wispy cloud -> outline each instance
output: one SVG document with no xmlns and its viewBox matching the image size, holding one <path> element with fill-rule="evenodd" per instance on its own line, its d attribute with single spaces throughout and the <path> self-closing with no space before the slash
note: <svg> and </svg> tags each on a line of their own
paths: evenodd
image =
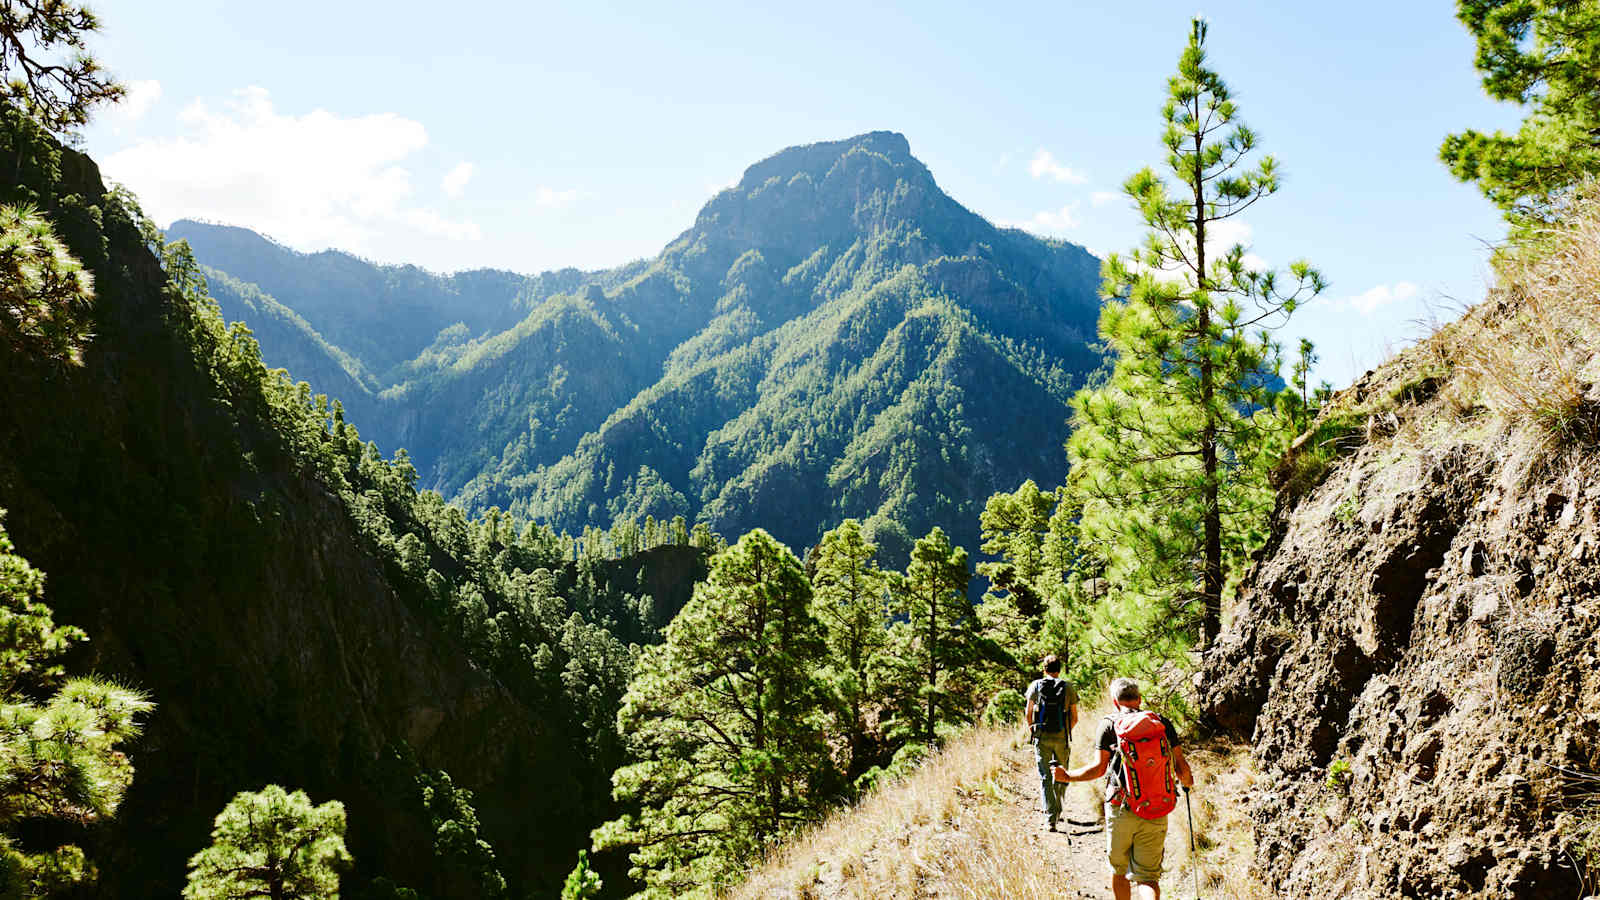
<svg viewBox="0 0 1600 900">
<path fill-rule="evenodd" d="M 1025 221 L 1004 221 L 996 223 L 1001 227 L 1017 228 L 1037 234 L 1057 235 L 1077 227 L 1080 223 L 1076 216 L 1076 204 L 1067 204 L 1056 210 L 1046 210 L 1038 212 Z"/>
<path fill-rule="evenodd" d="M 1214 260 L 1230 250 L 1236 245 L 1241 245 L 1246 249 L 1241 260 L 1246 268 L 1259 271 L 1269 268 L 1269 263 L 1262 257 L 1250 251 L 1253 237 L 1253 228 L 1245 221 L 1234 219 L 1227 219 L 1211 223 L 1207 230 L 1207 257 Z"/>
<path fill-rule="evenodd" d="M 413 228 L 426 234 L 457 241 L 475 241 L 482 238 L 482 230 L 477 224 L 470 222 L 460 222 L 447 219 L 433 210 L 413 209 L 404 212 L 401 216 L 401 220 Z"/>
<path fill-rule="evenodd" d="M 1121 195 L 1120 193 L 1111 191 L 1095 191 L 1090 194 L 1090 202 L 1092 206 L 1097 207 L 1104 206 L 1118 199 Z"/>
<path fill-rule="evenodd" d="M 535 190 L 534 201 L 538 207 L 549 209 L 566 209 L 571 207 L 576 201 L 578 194 L 575 189 L 561 190 L 541 185 Z"/>
<path fill-rule="evenodd" d="M 1400 281 L 1392 284 L 1380 284 L 1358 295 L 1345 299 L 1344 304 L 1364 315 L 1371 315 L 1380 308 L 1418 297 L 1419 289 L 1417 285 L 1408 281 Z"/>
<path fill-rule="evenodd" d="M 455 198 L 461 196 L 467 184 L 473 176 L 474 168 L 471 162 L 462 162 L 448 172 L 441 181 L 441 188 L 448 197 Z"/>
<path fill-rule="evenodd" d="M 158 80 L 139 80 L 125 83 L 126 93 L 122 100 L 109 109 L 108 118 L 119 125 L 129 125 L 143 118 L 162 96 L 162 87 Z"/>
<path fill-rule="evenodd" d="M 390 113 L 345 117 L 321 109 L 300 115 L 278 113 L 266 88 L 252 87 L 237 91 L 219 106 L 196 100 L 179 114 L 179 136 L 141 140 L 103 160 L 107 174 L 137 191 L 146 210 L 161 224 L 185 216 L 211 219 L 255 228 L 297 247 L 335 246 L 364 253 L 377 244 L 378 235 L 397 230 L 471 241 L 482 236 L 476 224 L 449 220 L 435 211 L 415 206 L 411 172 L 401 164 L 426 146 L 429 137 L 421 123 Z"/>
<path fill-rule="evenodd" d="M 1029 172 L 1035 178 L 1047 178 L 1061 183 L 1072 184 L 1082 184 L 1087 182 L 1087 176 L 1057 161 L 1049 151 L 1040 149 L 1029 164 Z"/>
</svg>

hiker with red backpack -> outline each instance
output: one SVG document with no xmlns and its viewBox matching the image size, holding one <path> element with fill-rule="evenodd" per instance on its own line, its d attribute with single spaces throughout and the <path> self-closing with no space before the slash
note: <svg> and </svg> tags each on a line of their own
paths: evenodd
<svg viewBox="0 0 1600 900">
<path fill-rule="evenodd" d="M 1108 691 L 1113 710 L 1101 724 L 1097 739 L 1098 761 L 1075 770 L 1054 773 L 1060 781 L 1088 781 L 1107 773 L 1106 806 L 1106 829 L 1113 896 L 1118 900 L 1130 900 L 1137 884 L 1139 900 L 1158 900 L 1168 814 L 1176 807 L 1178 784 L 1186 791 L 1193 786 L 1193 774 L 1181 750 L 1175 729 L 1164 716 L 1141 709 L 1142 697 L 1137 683 L 1125 677 L 1113 680 Z"/>
<path fill-rule="evenodd" d="M 1062 662 L 1055 654 L 1043 659 L 1043 676 L 1030 684 L 1026 693 L 1025 725 L 1029 728 L 1041 781 L 1041 801 L 1050 831 L 1055 831 L 1062 812 L 1062 788 L 1056 784 L 1052 774 L 1052 765 L 1066 766 L 1068 762 L 1070 733 L 1077 720 L 1078 697 L 1074 689 L 1059 677 Z"/>
</svg>

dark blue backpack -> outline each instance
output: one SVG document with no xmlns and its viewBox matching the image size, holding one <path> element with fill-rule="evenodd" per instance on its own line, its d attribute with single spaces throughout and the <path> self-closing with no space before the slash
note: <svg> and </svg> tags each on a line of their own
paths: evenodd
<svg viewBox="0 0 1600 900">
<path fill-rule="evenodd" d="M 1066 701 L 1068 689 L 1067 683 L 1063 679 L 1046 678 L 1041 681 L 1038 699 L 1035 708 L 1033 725 L 1037 731 L 1050 733 L 1063 732 L 1066 726 Z"/>
</svg>

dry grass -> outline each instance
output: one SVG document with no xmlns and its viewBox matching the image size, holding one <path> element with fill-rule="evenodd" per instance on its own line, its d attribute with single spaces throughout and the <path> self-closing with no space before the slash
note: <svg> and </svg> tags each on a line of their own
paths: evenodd
<svg viewBox="0 0 1600 900">
<path fill-rule="evenodd" d="M 1285 489 L 1292 497 L 1307 497 L 1313 488 L 1323 488 L 1317 501 L 1296 506 L 1296 517 L 1361 521 L 1377 498 L 1396 495 L 1429 477 L 1441 454 L 1469 448 L 1496 456 L 1507 489 L 1513 491 L 1570 462 L 1572 453 L 1600 445 L 1600 207 L 1599 182 L 1586 200 L 1573 202 L 1566 224 L 1521 237 L 1494 253 L 1495 286 L 1486 299 L 1449 323 L 1432 314 L 1420 323 L 1427 335 L 1336 396 L 1324 409 L 1313 430 L 1301 438 L 1285 463 Z M 1335 459 L 1353 454 L 1380 459 L 1376 465 L 1342 466 L 1344 477 L 1327 480 Z"/>
<path fill-rule="evenodd" d="M 1535 424 L 1549 445 L 1600 443 L 1600 395 L 1594 393 L 1600 347 L 1600 194 L 1592 193 L 1597 198 L 1575 203 L 1565 224 L 1527 236 L 1497 252 L 1494 264 L 1497 285 L 1487 301 L 1465 315 L 1457 327 L 1441 329 L 1427 348 L 1454 374 L 1446 394 L 1457 411 L 1485 407 L 1513 425 Z"/>
<path fill-rule="evenodd" d="M 1194 819 L 1195 841 L 1199 854 L 1192 859 L 1187 841 L 1186 823 L 1176 821 L 1182 810 L 1173 816 L 1168 842 L 1168 865 L 1173 873 L 1167 877 L 1166 897 L 1193 897 L 1194 871 L 1198 866 L 1201 897 L 1237 900 L 1265 900 L 1275 895 L 1249 873 L 1255 849 L 1248 804 L 1261 789 L 1256 785 L 1259 775 L 1247 744 L 1218 741 L 1193 746 L 1186 754 L 1196 775 L 1196 787 L 1191 797 Z M 1173 848 L 1174 835 L 1180 831 L 1180 847 Z"/>
<path fill-rule="evenodd" d="M 1048 863 L 1041 861 L 1041 843 L 1028 838 L 1040 822 L 1032 794 L 1018 795 L 1017 786 L 1032 777 L 1031 755 L 1014 727 L 972 730 L 932 757 L 909 778 L 874 791 L 856 807 L 840 811 L 778 850 L 729 895 L 735 898 L 973 898 L 1018 900 L 1075 896 L 1079 887 L 1098 894 L 1106 890 L 1103 833 L 1077 837 L 1069 852 L 1063 836 Z M 1256 771 L 1246 745 L 1214 742 L 1197 745 L 1188 752 L 1198 780 L 1192 803 L 1198 856 L 1191 858 L 1187 817 L 1182 806 L 1169 820 L 1164 897 L 1191 898 L 1197 865 L 1203 897 L 1253 900 L 1272 896 L 1248 875 L 1254 844 L 1246 805 L 1256 787 Z M 1068 819 L 1092 815 L 1102 804 L 1099 782 L 1074 784 L 1065 802 Z M 1104 711 L 1084 711 L 1073 747 L 1074 765 L 1090 758 L 1095 728 Z"/>
<path fill-rule="evenodd" d="M 874 791 L 856 807 L 836 812 L 812 831 L 785 845 L 730 894 L 734 897 L 818 897 L 885 898 L 928 896 L 937 884 L 939 896 L 982 898 L 1047 897 L 1055 891 L 1032 857 L 1023 854 L 1001 779 L 1020 751 L 1016 728 L 976 728 L 928 759 L 912 776 Z"/>
</svg>

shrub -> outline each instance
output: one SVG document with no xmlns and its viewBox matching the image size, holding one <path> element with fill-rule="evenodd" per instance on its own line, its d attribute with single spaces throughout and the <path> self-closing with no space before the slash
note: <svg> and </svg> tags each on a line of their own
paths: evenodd
<svg viewBox="0 0 1600 900">
<path fill-rule="evenodd" d="M 992 696 L 983 714 L 983 723 L 992 726 L 1004 726 L 1019 720 L 1025 707 L 1025 700 L 1022 694 L 1012 689 L 1006 688 L 998 691 Z"/>
</svg>

